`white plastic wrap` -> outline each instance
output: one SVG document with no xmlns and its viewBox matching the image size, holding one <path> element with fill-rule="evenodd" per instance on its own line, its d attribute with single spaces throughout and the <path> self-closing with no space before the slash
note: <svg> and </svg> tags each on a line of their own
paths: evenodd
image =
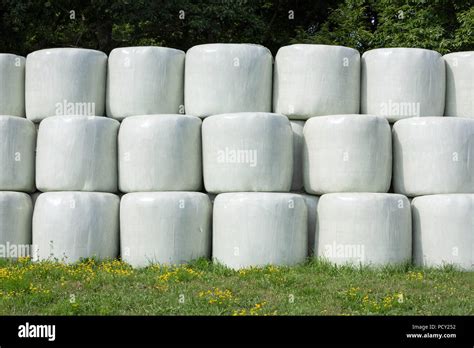
<svg viewBox="0 0 474 348">
<path fill-rule="evenodd" d="M 119 121 L 103 117 L 85 116 L 57 116 L 48 118 L 41 122 L 38 134 L 36 161 L 36 184 L 39 191 L 93 191 L 116 192 L 117 188 L 117 135 L 119 127 Z"/>
<path fill-rule="evenodd" d="M 360 90 L 360 54 L 356 49 L 340 46 L 296 44 L 295 45 L 285 46 L 279 49 L 275 59 L 273 105 L 274 112 L 284 114 L 293 119 L 307 119 L 314 116 L 337 114 L 354 114 L 359 112 Z"/>
<path fill-rule="evenodd" d="M 470 118 L 450 117 L 426 117 L 424 118 L 415 118 L 399 121 L 393 126 L 393 144 L 394 152 L 393 186 L 395 192 L 411 196 L 446 193 L 474 193 L 474 162 L 472 158 L 474 151 L 474 119 Z"/>
<path fill-rule="evenodd" d="M 412 200 L 414 263 L 419 266 L 435 267 L 447 264 L 452 264 L 466 270 L 474 271 L 474 194 L 442 194 L 417 197 Z"/>
<path fill-rule="evenodd" d="M 37 123 L 47 117 L 57 115 L 85 115 L 90 116 L 94 115 L 103 116 L 105 107 L 105 98 L 107 59 L 106 53 L 94 50 L 75 48 L 56 48 L 40 50 L 30 53 L 26 59 L 25 102 L 27 118 Z"/>
<path fill-rule="evenodd" d="M 34 191 L 35 150 L 36 144 L 36 130 L 34 124 L 30 121 L 23 118 L 12 116 L 0 116 L 0 190 L 5 190 L 31 192 Z"/>
<path fill-rule="evenodd" d="M 308 193 L 317 194 L 336 192 L 387 192 L 390 187 L 392 164 L 391 132 L 387 120 L 381 117 L 366 115 L 334 115 L 310 118 L 306 123 L 304 131 L 303 172 L 305 189 Z"/>
<path fill-rule="evenodd" d="M 202 185 L 201 142 L 201 119 L 193 116 L 181 115 L 149 115 L 145 116 L 134 116 L 126 118 L 121 124 L 118 137 L 119 157 L 119 187 L 121 192 L 146 191 L 192 191 L 199 190 Z"/>
<path fill-rule="evenodd" d="M 25 58 L 17 55 L 0 53 L 0 115 L 8 115 L 25 117 Z"/>
<path fill-rule="evenodd" d="M 33 217 L 33 260 L 55 259 L 69 263 L 74 263 L 81 258 L 94 257 L 100 259 L 117 257 L 119 248 L 119 197 L 109 193 L 85 192 L 50 192 L 39 195 L 36 202 Z"/>
<path fill-rule="evenodd" d="M 320 197 L 306 194 L 301 194 L 301 196 L 305 201 L 307 207 L 308 221 L 308 255 L 313 255 L 315 251 L 316 231 L 317 207 L 319 199 Z"/>
<path fill-rule="evenodd" d="M 204 184 L 207 192 L 216 193 L 238 191 L 289 191 L 291 187 L 293 167 L 293 135 L 289 120 L 283 115 L 264 113 L 239 113 L 235 114 L 225 114 L 212 116 L 205 119 L 202 126 Z"/>
<path fill-rule="evenodd" d="M 108 64 L 106 108 L 108 116 L 117 119 L 122 119 L 127 116 L 136 115 L 161 114 L 175 114 L 184 112 L 184 69 L 185 53 L 180 50 L 162 47 L 125 47 L 112 50 L 109 56 Z"/>
<path fill-rule="evenodd" d="M 361 66 L 361 113 L 365 114 L 382 115 L 392 122 L 405 118 L 419 116 L 440 116 L 444 115 L 445 97 L 445 64 L 443 58 L 438 52 L 419 48 L 383 48 L 367 51 L 362 55 Z"/>
<path fill-rule="evenodd" d="M 22 192 L 4 191 L 0 193 L 0 258 L 16 258 L 22 256 L 30 256 L 31 232 L 31 221 L 33 212 L 31 199 L 29 195 Z"/>
<path fill-rule="evenodd" d="M 372 265 L 377 266 L 389 264 L 398 264 L 411 261 L 412 243 L 411 209 L 407 197 L 397 194 L 375 193 L 333 193 L 320 196 L 317 211 L 317 256 L 328 260 L 336 264 Z"/>
<path fill-rule="evenodd" d="M 181 264 L 202 257 L 210 258 L 211 248 L 211 226 L 212 206 L 207 194 L 196 192 L 142 192 L 123 195 L 121 202 L 120 214 L 121 252 L 122 259 L 136 267 L 146 266 L 151 263 L 170 264 Z"/>
<path fill-rule="evenodd" d="M 474 51 L 468 51 L 466 52 L 461 52 L 451 53 L 444 56 L 443 57 L 446 63 L 446 97 L 445 116 L 474 117 Z"/>
<path fill-rule="evenodd" d="M 304 261 L 307 255 L 307 210 L 305 202 L 301 195 L 289 193 L 252 193 L 224 193 L 217 196 L 214 203 L 213 220 L 213 257 L 216 261 L 234 269 L 263 266 L 268 264 L 281 265 L 292 265 Z"/>
<path fill-rule="evenodd" d="M 186 52 L 185 75 L 185 109 L 187 114 L 203 117 L 215 114 L 242 112 L 271 112 L 272 86 L 272 56 L 270 51 L 263 46 L 250 44 L 206 44 L 193 47 Z"/>
<path fill-rule="evenodd" d="M 293 174 L 292 178 L 291 191 L 301 191 L 303 188 L 303 143 L 304 145 L 303 137 L 304 121 L 290 121 L 291 126 L 293 133 Z"/>
</svg>

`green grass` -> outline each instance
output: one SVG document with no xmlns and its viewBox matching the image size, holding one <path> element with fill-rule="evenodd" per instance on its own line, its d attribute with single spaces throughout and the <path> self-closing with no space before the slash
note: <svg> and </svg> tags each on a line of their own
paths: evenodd
<svg viewBox="0 0 474 348">
<path fill-rule="evenodd" d="M 116 260 L 101 262 L 88 260 L 69 266 L 60 263 L 48 262 L 34 263 L 25 258 L 19 261 L 0 261 L 0 315 L 187 315 L 432 315 L 472 315 L 474 311 L 474 272 L 460 272 L 452 267 L 437 269 L 421 269 L 408 265 L 375 269 L 365 268 L 337 267 L 321 261 L 312 261 L 292 267 L 269 267 L 234 271 L 205 260 L 199 260 L 187 266 L 173 267 L 160 267 L 156 265 L 143 269 L 133 269 L 125 263 Z"/>
</svg>

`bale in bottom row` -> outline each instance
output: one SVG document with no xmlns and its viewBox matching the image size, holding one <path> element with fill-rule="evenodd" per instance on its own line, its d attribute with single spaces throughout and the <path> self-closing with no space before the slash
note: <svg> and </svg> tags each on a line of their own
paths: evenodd
<svg viewBox="0 0 474 348">
<path fill-rule="evenodd" d="M 181 264 L 202 257 L 209 258 L 211 253 L 211 224 L 212 206 L 209 198 L 206 194 L 197 192 L 144 192 L 127 194 L 122 197 L 120 209 L 120 228 L 121 250 L 122 259 L 133 266 L 146 266 L 151 263 L 174 264 Z"/>
<path fill-rule="evenodd" d="M 379 265 L 404 263 L 411 260 L 412 240 L 410 203 L 405 196 L 396 194 L 374 193 L 343 193 L 323 195 L 318 202 L 317 225 L 317 255 L 337 264 L 354 263 Z"/>
<path fill-rule="evenodd" d="M 405 195 L 374 193 L 345 193 L 324 195 L 318 201 L 317 197 L 290 193 L 252 193 L 229 193 L 218 195 L 214 203 L 213 226 L 213 258 L 234 269 L 270 264 L 289 265 L 304 261 L 310 249 L 315 249 L 314 255 L 338 264 L 349 263 L 373 265 L 397 264 L 410 261 L 412 240 L 410 211 L 413 211 L 413 257 L 415 264 L 422 266 L 437 266 L 450 263 L 467 270 L 473 270 L 474 194 L 437 195 L 418 197 L 413 200 L 411 207 Z M 150 263 L 179 264 L 200 257 L 209 257 L 211 242 L 211 205 L 208 195 L 196 192 L 146 192 L 127 194 L 122 199 L 120 216 L 121 230 L 121 254 L 124 260 L 135 266 L 145 266 Z M 115 194 L 86 192 L 52 192 L 38 195 L 33 216 L 33 256 L 35 260 L 54 258 L 70 262 L 88 257 L 113 258 L 119 255 L 119 199 Z M 17 192 L 0 192 L 0 244 L 31 244 L 31 222 L 32 206 L 30 196 Z"/>
<path fill-rule="evenodd" d="M 26 246 L 31 244 L 31 221 L 33 210 L 31 198 L 28 194 L 19 192 L 8 191 L 0 192 L 0 246 L 3 246 L 5 255 L 0 255 L 0 257 L 8 257 L 9 253 L 9 245 Z"/>
<path fill-rule="evenodd" d="M 267 264 L 290 265 L 304 261 L 307 255 L 307 208 L 304 200 L 299 194 L 285 193 L 225 193 L 217 196 L 214 203 L 213 228 L 213 258 L 229 267 L 236 269 L 252 266 L 262 266 Z"/>
<path fill-rule="evenodd" d="M 413 216 L 414 263 L 419 266 L 437 267 L 447 263 L 456 265 L 467 270 L 474 270 L 474 194 L 446 194 L 444 195 L 432 195 L 417 197 L 412 200 Z"/>
<path fill-rule="evenodd" d="M 105 258 L 114 258 L 118 256 L 119 240 L 119 197 L 109 193 L 85 192 L 49 192 L 42 194 L 37 198 L 33 215 L 33 260 L 42 260 L 52 258 L 68 262 L 75 262 L 82 258 L 92 257 Z"/>
</svg>

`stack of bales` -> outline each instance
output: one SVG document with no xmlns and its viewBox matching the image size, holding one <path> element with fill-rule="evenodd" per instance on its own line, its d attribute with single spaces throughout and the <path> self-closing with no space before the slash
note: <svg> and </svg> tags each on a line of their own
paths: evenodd
<svg viewBox="0 0 474 348">
<path fill-rule="evenodd" d="M 118 158 L 119 190 L 126 194 L 122 197 L 120 213 L 121 243 L 121 257 L 135 267 L 145 266 L 151 263 L 178 264 L 202 257 L 210 257 L 211 243 L 211 204 L 208 196 L 200 192 L 202 185 L 201 140 L 201 119 L 195 116 L 183 115 L 184 53 L 174 49 L 158 47 L 128 47 L 114 50 L 110 53 L 107 96 L 107 116 L 122 120 L 118 137 Z"/>
<path fill-rule="evenodd" d="M 263 46 L 243 44 L 211 44 L 192 47 L 188 52 L 159 47 L 129 47 L 112 50 L 108 62 L 105 53 L 83 49 L 50 49 L 33 52 L 26 58 L 0 53 L 0 246 L 34 244 L 34 259 L 54 258 L 72 262 L 84 257 L 111 258 L 119 255 L 133 266 L 145 266 L 151 263 L 179 264 L 201 257 L 211 257 L 232 268 L 271 264 L 286 265 L 296 264 L 312 254 L 338 264 L 349 263 L 381 265 L 415 261 L 416 265 L 437 266 L 448 262 L 472 271 L 474 263 L 474 163 L 474 52 L 458 52 L 444 56 L 426 49 L 406 48 L 375 49 L 360 56 L 356 50 L 340 46 L 296 45 L 281 47 L 273 65 L 271 53 Z"/>
<path fill-rule="evenodd" d="M 234 268 L 271 264 L 292 264 L 302 261 L 307 255 L 307 209 L 303 198 L 297 194 L 289 193 L 292 184 L 293 162 L 293 132 L 289 120 L 283 115 L 271 113 L 272 83 L 272 57 L 270 51 L 261 46 L 242 44 L 212 44 L 192 47 L 187 53 L 185 83 L 185 112 L 205 118 L 202 129 L 203 173 L 205 190 L 211 195 L 217 194 L 213 208 L 213 256 L 217 261 Z"/>
<path fill-rule="evenodd" d="M 24 90 L 25 58 L 11 54 L 0 54 L 0 247 L 0 257 L 13 257 L 28 256 L 31 242 L 31 226 L 32 204 L 31 199 L 28 193 L 34 191 L 34 156 L 36 133 L 33 123 L 25 119 Z"/>
<path fill-rule="evenodd" d="M 411 226 L 409 202 L 406 197 L 387 193 L 390 186 L 392 159 L 391 131 L 387 120 L 376 115 L 359 115 L 360 85 L 360 55 L 356 50 L 344 47 L 319 45 L 292 45 L 280 49 L 276 57 L 275 72 L 274 109 L 296 119 L 306 119 L 303 135 L 303 179 L 305 191 L 309 194 L 318 196 L 322 195 L 317 203 L 314 237 L 310 245 L 316 256 L 338 263 L 382 264 L 403 262 L 410 259 L 411 247 Z"/>
<path fill-rule="evenodd" d="M 466 269 L 473 269 L 474 233 L 474 168 L 471 156 L 474 151 L 474 118 L 474 106 L 472 97 L 474 92 L 474 52 L 462 52 L 450 54 L 443 57 L 437 52 L 421 49 L 396 48 L 392 49 L 379 49 L 366 52 L 362 58 L 362 112 L 380 112 L 393 123 L 393 179 L 392 184 L 394 192 L 414 198 L 411 203 L 413 219 L 413 259 L 416 265 L 435 266 L 450 263 Z"/>
<path fill-rule="evenodd" d="M 35 260 L 52 259 L 73 262 L 85 257 L 110 258 L 118 256 L 118 246 L 119 232 L 118 225 L 119 199 L 117 194 L 117 164 L 116 157 L 117 149 L 116 140 L 119 122 L 103 117 L 105 108 L 105 88 L 107 64 L 107 57 L 104 53 L 92 50 L 68 48 L 37 50 L 28 55 L 26 61 L 25 93 L 26 117 L 39 125 L 36 152 L 36 186 L 41 193 L 36 199 L 33 217 L 33 256 Z"/>
</svg>

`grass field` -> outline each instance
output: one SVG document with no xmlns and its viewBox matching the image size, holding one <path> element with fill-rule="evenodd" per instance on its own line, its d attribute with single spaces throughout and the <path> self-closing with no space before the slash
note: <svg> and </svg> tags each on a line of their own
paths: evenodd
<svg viewBox="0 0 474 348">
<path fill-rule="evenodd" d="M 338 315 L 474 315 L 474 273 L 456 271 L 452 266 L 441 269 L 418 269 L 411 266 L 388 267 L 379 269 L 338 267 L 319 261 L 312 261 L 293 267 L 269 267 L 234 271 L 205 260 L 199 260 L 187 266 L 173 267 L 153 266 L 137 270 L 118 260 L 99 262 L 88 260 L 69 266 L 60 263 L 48 262 L 34 263 L 27 259 L 17 261 L 0 261 L 0 315 L 95 315 Z"/>
</svg>

